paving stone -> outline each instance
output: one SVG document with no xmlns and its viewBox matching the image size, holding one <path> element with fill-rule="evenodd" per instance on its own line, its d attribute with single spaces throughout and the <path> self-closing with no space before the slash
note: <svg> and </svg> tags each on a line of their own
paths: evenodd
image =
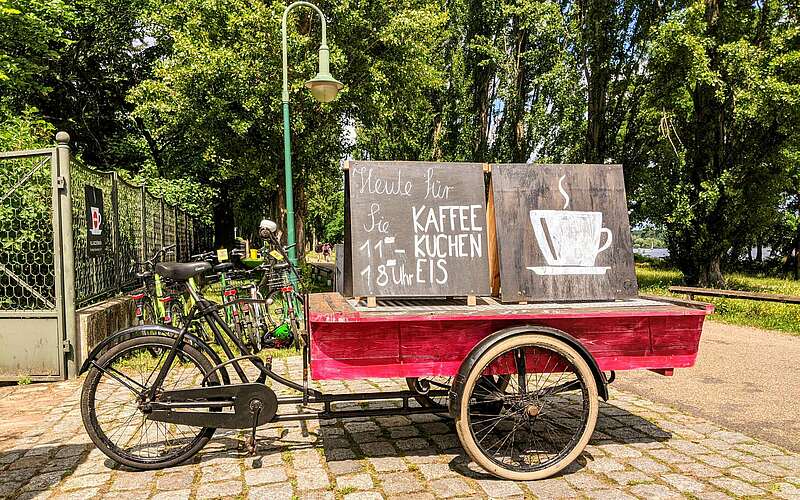
<svg viewBox="0 0 800 500">
<path fill-rule="evenodd" d="M 320 453 L 315 449 L 305 449 L 307 450 L 302 450 L 292 453 L 292 466 L 297 469 L 318 468 L 322 465 Z"/>
<path fill-rule="evenodd" d="M 382 494 L 378 492 L 371 491 L 369 492 L 357 492 L 351 493 L 344 495 L 343 500 L 381 500 L 384 498 Z"/>
<path fill-rule="evenodd" d="M 381 472 L 404 471 L 408 469 L 407 464 L 401 459 L 397 457 L 387 456 L 385 457 L 371 457 L 367 459 L 376 471 L 380 473 Z"/>
<path fill-rule="evenodd" d="M 676 464 L 675 467 L 685 474 L 699 478 L 708 478 L 721 476 L 723 474 L 718 470 L 701 463 L 696 463 L 686 463 Z"/>
<path fill-rule="evenodd" d="M 402 427 L 393 427 L 388 429 L 390 437 L 393 439 L 400 439 L 412 437 L 419 436 L 420 432 L 416 427 L 410 426 L 404 426 Z"/>
<path fill-rule="evenodd" d="M 720 455 L 711 454 L 709 455 L 696 455 L 695 458 L 705 463 L 714 467 L 725 469 L 736 466 L 736 463 Z"/>
<path fill-rule="evenodd" d="M 430 445 L 426 439 L 422 438 L 411 438 L 409 439 L 399 439 L 394 442 L 395 446 L 399 449 L 403 451 L 416 450 L 428 448 Z"/>
<path fill-rule="evenodd" d="M 662 500 L 683 499 L 683 495 L 665 486 L 656 484 L 641 484 L 631 487 L 629 491 L 635 495 L 650 500 Z"/>
<path fill-rule="evenodd" d="M 390 473 L 384 474 L 379 477 L 382 485 L 382 489 L 388 494 L 406 493 L 423 490 L 423 486 L 417 478 L 415 474 L 408 472 L 405 473 L 402 472 L 398 473 Z"/>
<path fill-rule="evenodd" d="M 760 457 L 775 456 L 784 454 L 780 450 L 763 444 L 740 444 L 733 447 L 736 449 L 750 455 L 754 455 Z"/>
<path fill-rule="evenodd" d="M 429 463 L 425 464 L 421 464 L 417 466 L 421 474 L 428 480 L 433 480 L 456 475 L 456 471 L 452 470 L 448 463 Z"/>
<path fill-rule="evenodd" d="M 97 487 L 102 485 L 109 480 L 111 476 L 110 473 L 103 473 L 99 474 L 93 474 L 81 476 L 74 476 L 66 479 L 62 487 L 65 490 L 72 490 L 93 487 Z"/>
<path fill-rule="evenodd" d="M 425 423 L 416 425 L 423 433 L 431 435 L 444 434 L 453 432 L 452 426 L 442 422 L 433 422 L 429 423 Z"/>
<path fill-rule="evenodd" d="M 156 478 L 156 489 L 160 491 L 175 490 L 182 490 L 190 487 L 194 481 L 194 470 L 184 470 L 184 471 L 168 473 Z"/>
<path fill-rule="evenodd" d="M 84 500 L 98 496 L 100 489 L 101 488 L 96 487 L 90 488 L 81 489 L 65 492 L 60 492 L 55 495 L 50 499 L 63 500 Z"/>
<path fill-rule="evenodd" d="M 390 442 L 378 441 L 380 442 L 362 443 L 359 446 L 364 454 L 369 457 L 374 457 L 396 455 L 397 452 Z"/>
<path fill-rule="evenodd" d="M 711 478 L 709 482 L 722 489 L 730 492 L 737 496 L 753 496 L 765 493 L 762 489 L 755 487 L 737 479 L 727 477 Z"/>
<path fill-rule="evenodd" d="M 364 474 L 359 474 L 347 476 L 341 476 L 336 478 L 336 485 L 337 489 L 341 489 L 350 488 L 358 490 L 368 490 L 374 487 L 371 475 L 363 473 Z"/>
<path fill-rule="evenodd" d="M 191 494 L 191 490 L 187 489 L 178 490 L 159 492 L 150 499 L 152 500 L 189 500 Z"/>
<path fill-rule="evenodd" d="M 248 500 L 292 500 L 295 498 L 291 484 L 285 483 L 286 484 L 275 485 L 264 487 L 259 487 L 251 488 L 248 493 Z"/>
<path fill-rule="evenodd" d="M 30 468 L 35 468 L 44 464 L 48 461 L 47 456 L 37 455 L 35 456 L 22 457 L 10 464 L 8 468 L 10 470 L 14 470 Z"/>
<path fill-rule="evenodd" d="M 787 476 L 788 472 L 785 468 L 775 464 L 768 462 L 764 461 L 760 461 L 749 465 L 750 468 L 764 474 L 775 477 L 782 477 Z"/>
<path fill-rule="evenodd" d="M 215 482 L 219 481 L 237 479 L 241 478 L 241 466 L 237 463 L 224 463 L 220 464 L 215 464 L 211 466 L 202 467 L 201 483 Z"/>
<path fill-rule="evenodd" d="M 380 427 L 374 422 L 370 421 L 358 422 L 349 421 L 345 422 L 343 426 L 346 431 L 351 434 L 355 433 L 372 432 L 380 432 Z"/>
<path fill-rule="evenodd" d="M 611 459 L 603 458 L 593 460 L 587 462 L 586 468 L 594 472 L 601 473 L 606 473 L 614 471 L 620 471 L 624 469 L 623 465 L 615 460 Z"/>
<path fill-rule="evenodd" d="M 355 452 L 350 449 L 340 448 L 333 449 L 324 449 L 325 457 L 326 461 L 345 461 L 352 460 L 356 458 Z"/>
<path fill-rule="evenodd" d="M 607 453 L 613 457 L 622 458 L 634 458 L 643 456 L 641 452 L 629 446 L 618 444 L 608 444 L 599 446 L 603 451 Z"/>
<path fill-rule="evenodd" d="M 336 495 L 332 492 L 327 490 L 318 490 L 316 491 L 308 491 L 302 493 L 302 500 L 334 500 Z"/>
<path fill-rule="evenodd" d="M 230 498 L 242 494 L 242 482 L 238 480 L 229 480 L 227 481 L 205 484 L 201 484 L 198 488 L 196 496 L 197 499 L 224 498 Z"/>
<path fill-rule="evenodd" d="M 283 482 L 289 479 L 283 466 L 272 466 L 263 468 L 253 469 L 245 471 L 244 476 L 245 483 L 249 486 L 253 486 L 271 483 Z"/>
<path fill-rule="evenodd" d="M 800 455 L 782 455 L 778 456 L 771 456 L 765 459 L 771 462 L 783 466 L 791 470 L 800 470 Z"/>
<path fill-rule="evenodd" d="M 784 483 L 778 483 L 772 487 L 772 494 L 780 498 L 792 499 L 796 499 L 800 498 L 800 488 L 788 483 L 782 482 Z"/>
<path fill-rule="evenodd" d="M 635 483 L 642 483 L 651 482 L 655 479 L 639 471 L 614 471 L 606 473 L 606 475 L 619 485 L 626 486 Z"/>
<path fill-rule="evenodd" d="M 297 489 L 303 491 L 321 489 L 326 488 L 330 486 L 330 482 L 327 474 L 325 470 L 320 468 L 314 469 L 311 468 L 307 469 L 298 470 L 296 474 Z"/>
<path fill-rule="evenodd" d="M 729 474 L 748 482 L 752 483 L 757 482 L 766 482 L 771 480 L 771 477 L 746 467 L 741 467 L 737 467 L 731 468 L 727 471 Z"/>
<path fill-rule="evenodd" d="M 23 486 L 22 491 L 35 491 L 48 489 L 58 484 L 64 475 L 64 473 L 59 471 L 60 472 L 51 472 L 38 475 L 33 477 Z"/>
<path fill-rule="evenodd" d="M 481 480 L 476 480 L 481 489 L 491 498 L 502 498 L 520 496 L 524 493 L 520 487 L 513 481 L 489 479 L 485 479 Z"/>
<path fill-rule="evenodd" d="M 445 478 L 430 482 L 429 485 L 430 489 L 439 497 L 448 498 L 458 496 L 465 496 L 474 492 L 472 488 L 463 480 L 460 478 Z"/>
<path fill-rule="evenodd" d="M 732 497 L 720 491 L 705 491 L 692 495 L 699 500 L 730 500 Z"/>
<path fill-rule="evenodd" d="M 328 461 L 327 465 L 332 474 L 337 475 L 341 475 L 361 471 L 364 467 L 364 463 L 357 460 L 339 460 L 335 461 Z"/>
<path fill-rule="evenodd" d="M 595 500 L 635 500 L 636 498 L 622 491 L 613 489 L 609 489 L 605 490 L 597 490 L 591 491 L 587 493 L 588 498 Z"/>
<path fill-rule="evenodd" d="M 667 449 L 657 449 L 648 451 L 649 454 L 656 458 L 656 459 L 668 464 L 685 463 L 693 461 L 692 458 L 682 453 L 677 452 L 673 450 Z"/>
<path fill-rule="evenodd" d="M 411 425 L 412 421 L 405 416 L 399 415 L 394 416 L 388 416 L 376 417 L 375 420 L 380 426 L 385 427 L 398 427 L 407 426 Z"/>
<path fill-rule="evenodd" d="M 567 482 L 571 484 L 575 488 L 579 490 L 584 491 L 595 489 L 604 489 L 608 487 L 605 483 L 599 480 L 599 479 L 588 474 L 569 474 L 564 476 Z"/>
<path fill-rule="evenodd" d="M 685 475 L 679 474 L 665 474 L 660 477 L 663 481 L 669 484 L 679 491 L 685 493 L 696 493 L 705 490 L 705 485 Z"/>
<path fill-rule="evenodd" d="M 408 493 L 397 495 L 389 495 L 387 498 L 390 500 L 435 500 L 436 497 L 432 494 L 427 492 L 416 492 L 412 493 Z"/>
<path fill-rule="evenodd" d="M 659 474 L 664 472 L 668 472 L 669 468 L 662 464 L 652 459 L 646 457 L 630 459 L 627 463 L 632 466 L 646 473 L 651 474 Z"/>
<path fill-rule="evenodd" d="M 531 481 L 523 482 L 531 493 L 541 500 L 551 500 L 572 499 L 578 496 L 577 492 L 561 477 L 557 477 L 536 481 Z"/>
</svg>

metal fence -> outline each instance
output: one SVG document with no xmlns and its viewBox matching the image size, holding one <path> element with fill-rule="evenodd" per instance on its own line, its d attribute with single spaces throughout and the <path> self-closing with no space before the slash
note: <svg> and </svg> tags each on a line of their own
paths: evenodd
<svg viewBox="0 0 800 500">
<path fill-rule="evenodd" d="M 205 230 L 204 224 L 193 219 L 181 209 L 152 194 L 143 186 L 132 185 L 123 179 L 115 172 L 104 172 L 95 170 L 73 159 L 71 165 L 71 183 L 76 283 L 76 294 L 79 307 L 102 297 L 114 294 L 136 283 L 137 279 L 133 268 L 134 262 L 147 260 L 162 247 L 175 245 L 174 251 L 161 256 L 163 261 L 188 260 L 189 256 L 201 250 L 200 242 L 210 245 L 207 239 L 191 234 L 190 229 Z M 88 217 L 85 192 L 87 187 L 101 189 L 103 201 L 103 230 L 105 251 L 100 255 L 90 255 L 88 247 Z"/>
<path fill-rule="evenodd" d="M 131 269 L 134 262 L 147 259 L 162 246 L 176 244 L 176 251 L 165 259 L 187 260 L 190 254 L 212 248 L 213 229 L 151 193 L 144 187 L 130 184 L 113 172 L 96 171 L 70 158 L 67 133 L 57 135 L 58 146 L 39 150 L 0 152 L 0 380 L 14 380 L 22 373 L 36 380 L 53 380 L 75 375 L 77 367 L 76 308 L 116 294 L 136 281 Z M 89 249 L 93 238 L 102 243 Z M 101 230 L 93 225 L 94 216 Z"/>
</svg>

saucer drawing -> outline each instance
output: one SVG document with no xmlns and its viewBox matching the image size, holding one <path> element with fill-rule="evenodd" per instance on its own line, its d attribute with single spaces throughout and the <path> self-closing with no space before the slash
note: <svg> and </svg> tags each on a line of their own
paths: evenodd
<svg viewBox="0 0 800 500">
<path fill-rule="evenodd" d="M 526 267 L 538 275 L 548 276 L 557 275 L 604 275 L 610 267 L 578 266 L 539 266 L 535 267 Z"/>
</svg>

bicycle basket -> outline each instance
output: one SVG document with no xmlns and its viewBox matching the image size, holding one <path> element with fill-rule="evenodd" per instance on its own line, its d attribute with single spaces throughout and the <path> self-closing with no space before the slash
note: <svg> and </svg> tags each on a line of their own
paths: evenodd
<svg viewBox="0 0 800 500">
<path fill-rule="evenodd" d="M 289 277 L 289 273 L 285 270 L 278 271 L 270 271 L 266 274 L 265 278 L 265 282 L 269 288 L 279 288 L 288 285 L 290 282 Z"/>
</svg>

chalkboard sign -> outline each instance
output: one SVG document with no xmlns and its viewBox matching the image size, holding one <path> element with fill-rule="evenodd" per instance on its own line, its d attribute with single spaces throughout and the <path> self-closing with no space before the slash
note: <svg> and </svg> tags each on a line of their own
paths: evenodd
<svg viewBox="0 0 800 500">
<path fill-rule="evenodd" d="M 352 161 L 348 163 L 346 211 L 348 219 L 345 233 L 350 254 L 345 263 L 350 275 L 345 290 L 355 296 L 398 297 L 459 296 L 487 294 L 489 290 L 486 227 L 486 210 L 484 172 L 482 163 L 379 162 Z"/>
<path fill-rule="evenodd" d="M 635 273 L 622 167 L 618 165 L 544 165 L 505 164 L 492 166 L 491 173 L 502 301 L 565 301 L 608 300 L 627 297 L 635 297 L 638 293 Z"/>
</svg>

